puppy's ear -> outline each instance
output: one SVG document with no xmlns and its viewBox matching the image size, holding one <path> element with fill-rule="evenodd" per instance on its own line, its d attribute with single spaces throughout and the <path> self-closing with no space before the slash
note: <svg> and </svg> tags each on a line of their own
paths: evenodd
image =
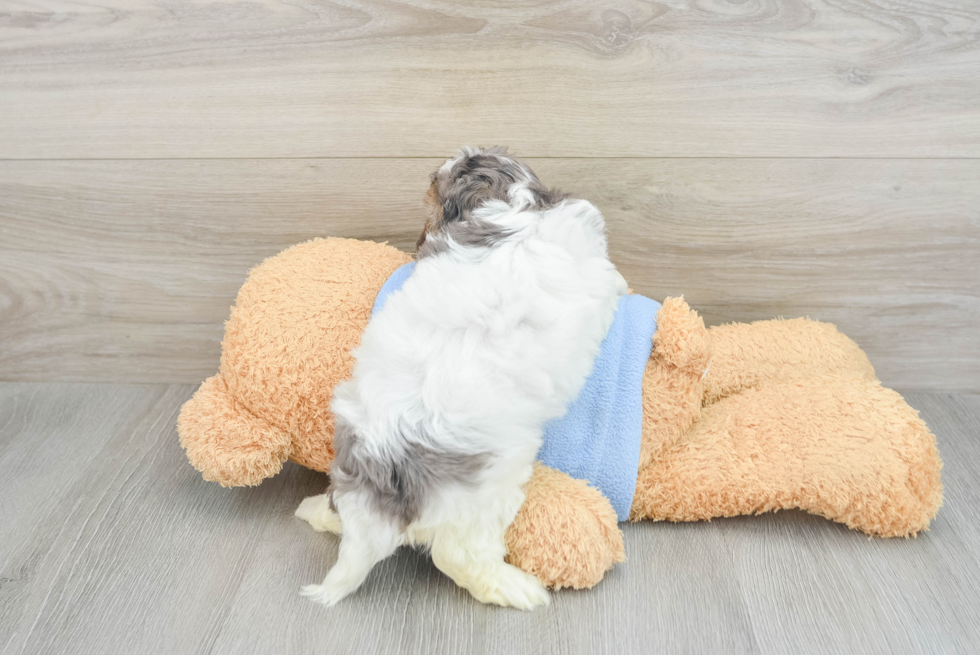
<svg viewBox="0 0 980 655">
<path fill-rule="evenodd" d="M 481 175 L 469 175 L 458 178 L 451 184 L 442 198 L 442 220 L 445 224 L 468 219 L 472 212 L 490 200 L 507 200 L 507 189 L 501 184 L 494 185 L 490 180 Z"/>
<path fill-rule="evenodd" d="M 501 147 L 481 150 L 464 150 L 464 155 L 439 182 L 439 195 L 442 201 L 443 213 L 443 221 L 447 224 L 468 219 L 473 211 L 492 200 L 508 202 L 510 186 L 520 182 L 525 184 L 535 182 L 536 178 L 531 170 L 518 161 L 506 156 L 506 150 Z"/>
</svg>

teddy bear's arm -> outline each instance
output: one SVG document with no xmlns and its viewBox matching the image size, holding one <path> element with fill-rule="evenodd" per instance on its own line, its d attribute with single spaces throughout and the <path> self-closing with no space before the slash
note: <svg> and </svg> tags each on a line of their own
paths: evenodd
<svg viewBox="0 0 980 655">
<path fill-rule="evenodd" d="M 290 455 L 292 440 L 290 436 L 263 418 L 255 416 L 234 399 L 221 375 L 217 374 L 207 379 L 190 400 L 183 405 L 178 420 L 178 430 L 180 442 L 193 466 L 200 471 L 206 480 L 214 481 L 226 487 L 256 485 L 279 472 Z"/>
<path fill-rule="evenodd" d="M 508 550 L 507 561 L 539 578 L 546 586 L 556 589 L 567 587 L 578 589 L 593 587 L 614 564 L 625 561 L 623 538 L 618 526 L 616 513 L 611 504 L 600 492 L 586 483 L 539 463 L 535 465 L 533 476 L 528 486 L 526 499 L 506 534 Z"/>
<path fill-rule="evenodd" d="M 644 375 L 642 386 L 643 419 L 639 470 L 643 469 L 662 451 L 677 441 L 700 415 L 705 373 L 712 355 L 712 345 L 702 320 L 682 298 L 666 298 L 657 314 L 657 330 L 654 336 L 654 344 Z"/>
</svg>

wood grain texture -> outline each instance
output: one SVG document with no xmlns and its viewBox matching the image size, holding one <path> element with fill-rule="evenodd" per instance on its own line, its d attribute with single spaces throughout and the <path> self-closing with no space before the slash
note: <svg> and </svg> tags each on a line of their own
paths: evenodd
<svg viewBox="0 0 980 655">
<path fill-rule="evenodd" d="M 769 156 L 980 157 L 980 8 L 974 0 L 549 0 L 501 5 L 451 0 L 360 0 L 298 4 L 281 0 L 222 2 L 143 0 L 86 0 L 69 4 L 32 0 L 4 4 L 0 19 L 0 158 L 302 157 L 439 156 L 460 145 L 506 143 L 528 156 Z"/>
<path fill-rule="evenodd" d="M 203 481 L 185 460 L 173 429 L 177 410 L 193 386 L 0 383 L 0 653 L 310 653 L 636 653 L 640 652 L 821 653 L 971 652 L 980 641 L 980 559 L 976 555 L 980 416 L 980 396 L 912 394 L 907 397 L 936 433 L 945 462 L 946 501 L 930 531 L 913 540 L 874 540 L 817 517 L 794 511 L 689 524 L 624 524 L 628 562 L 616 567 L 594 590 L 556 592 L 548 609 L 525 613 L 480 605 L 436 570 L 425 556 L 405 548 L 375 569 L 362 589 L 330 611 L 299 597 L 298 586 L 320 578 L 336 558 L 337 538 L 314 532 L 291 515 L 301 498 L 324 489 L 326 477 L 291 464 L 277 477 L 251 489 L 225 489 Z"/>
<path fill-rule="evenodd" d="M 768 160 L 530 159 L 543 180 L 593 201 L 608 218 L 612 257 L 636 291 L 658 299 L 681 294 L 712 323 L 801 316 L 833 322 L 865 348 L 885 384 L 910 389 L 980 390 L 980 184 L 980 160 Z M 421 227 L 421 195 L 438 160 L 423 159 L 0 162 L 0 379 L 159 382 L 198 382 L 216 371 L 223 323 L 249 268 L 291 244 L 318 236 L 341 236 L 385 241 L 411 251 Z"/>
</svg>

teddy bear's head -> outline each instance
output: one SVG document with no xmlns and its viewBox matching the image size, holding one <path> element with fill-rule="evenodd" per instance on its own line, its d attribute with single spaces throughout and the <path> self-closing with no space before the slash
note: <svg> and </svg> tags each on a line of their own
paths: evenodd
<svg viewBox="0 0 980 655">
<path fill-rule="evenodd" d="M 254 485 L 278 472 L 287 459 L 326 473 L 333 458 L 333 419 L 329 407 L 335 385 L 349 376 L 353 366 L 352 354 L 366 325 L 378 290 L 396 268 L 412 260 L 410 256 L 388 245 L 356 240 L 331 238 L 306 242 L 289 249 L 254 268 L 239 293 L 226 326 L 219 373 L 206 381 L 181 411 L 178 424 L 180 438 L 190 460 L 206 479 L 228 486 Z"/>
</svg>

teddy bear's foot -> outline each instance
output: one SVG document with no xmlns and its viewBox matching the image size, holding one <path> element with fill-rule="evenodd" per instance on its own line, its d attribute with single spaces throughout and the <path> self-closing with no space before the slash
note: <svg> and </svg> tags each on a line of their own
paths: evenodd
<svg viewBox="0 0 980 655">
<path fill-rule="evenodd" d="M 316 496 L 312 496 L 303 500 L 295 512 L 295 516 L 309 523 L 314 530 L 320 532 L 329 532 L 338 535 L 342 534 L 342 526 L 339 515 L 332 509 L 329 494 L 325 493 Z"/>
<path fill-rule="evenodd" d="M 639 472 L 631 519 L 691 521 L 796 508 L 823 516 L 874 536 L 910 537 L 927 528 L 942 502 L 941 463 L 933 434 L 899 394 L 863 377 L 841 378 L 819 377 L 758 385 L 707 407 L 698 423 L 676 444 Z"/>
</svg>

